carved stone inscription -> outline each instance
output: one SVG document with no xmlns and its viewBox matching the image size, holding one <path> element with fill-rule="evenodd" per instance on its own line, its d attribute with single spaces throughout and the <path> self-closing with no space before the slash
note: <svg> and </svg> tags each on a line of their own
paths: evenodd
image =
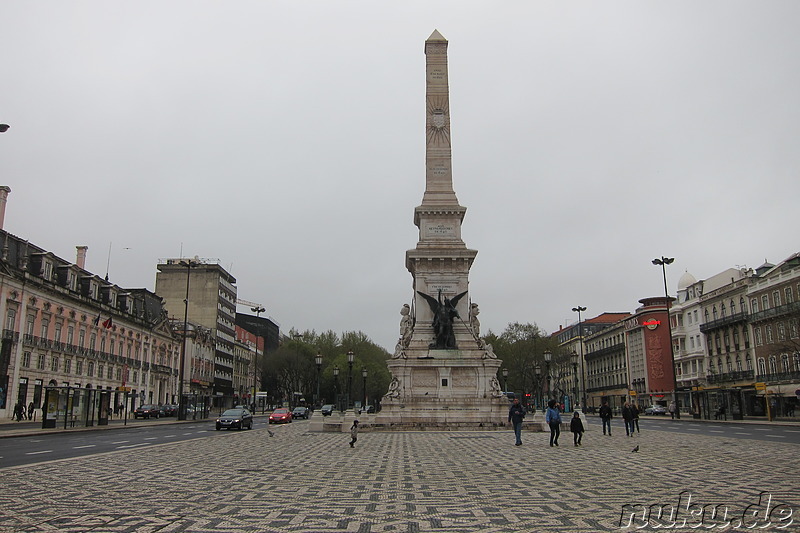
<svg viewBox="0 0 800 533">
<path fill-rule="evenodd" d="M 412 384 L 413 389 L 434 389 L 437 384 L 437 376 L 435 371 L 430 369 L 421 369 L 417 370 L 414 370 L 412 377 Z"/>
<path fill-rule="evenodd" d="M 425 233 L 427 237 L 452 237 L 456 235 L 456 230 L 455 225 L 451 224 L 443 223 L 436 223 L 425 226 Z"/>
<path fill-rule="evenodd" d="M 452 368 L 451 377 L 454 388 L 468 388 L 477 389 L 477 373 L 475 369 L 471 368 Z"/>
</svg>

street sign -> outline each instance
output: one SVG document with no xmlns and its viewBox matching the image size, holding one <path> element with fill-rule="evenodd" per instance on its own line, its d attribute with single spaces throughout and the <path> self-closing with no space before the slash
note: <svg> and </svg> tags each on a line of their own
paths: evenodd
<svg viewBox="0 0 800 533">
<path fill-rule="evenodd" d="M 754 384 L 756 390 L 766 390 L 766 384 L 762 382 L 758 382 Z"/>
<path fill-rule="evenodd" d="M 629 395 L 632 396 L 637 396 L 637 391 L 633 390 L 629 390 Z"/>
</svg>

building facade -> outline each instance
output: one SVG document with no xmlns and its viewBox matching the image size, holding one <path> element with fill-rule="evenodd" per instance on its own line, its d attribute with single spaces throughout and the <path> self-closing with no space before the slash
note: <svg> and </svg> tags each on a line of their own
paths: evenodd
<svg viewBox="0 0 800 533">
<path fill-rule="evenodd" d="M 72 263 L 0 229 L 1 251 L 0 262 L 0 316 L 5 317 L 0 352 L 0 413 L 10 417 L 15 404 L 42 406 L 44 388 L 59 387 L 75 390 L 103 391 L 104 400 L 111 409 L 121 406 L 133 409 L 138 402 L 170 403 L 176 394 L 179 344 L 168 323 L 162 299 L 146 289 L 124 289 L 84 269 L 87 247 L 77 246 L 76 262 Z"/>
<path fill-rule="evenodd" d="M 234 378 L 236 362 L 235 346 L 236 342 L 235 322 L 237 293 L 236 280 L 216 261 L 196 259 L 168 259 L 158 264 L 155 292 L 164 299 L 164 304 L 171 318 L 179 319 L 185 315 L 189 321 L 209 329 L 213 333 L 215 349 L 213 392 L 215 397 L 232 397 L 234 393 Z"/>
</svg>

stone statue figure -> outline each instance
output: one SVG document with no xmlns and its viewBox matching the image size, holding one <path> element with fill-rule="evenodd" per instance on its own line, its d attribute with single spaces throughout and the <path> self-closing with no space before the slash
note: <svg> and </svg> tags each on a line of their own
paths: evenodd
<svg viewBox="0 0 800 533">
<path fill-rule="evenodd" d="M 503 393 L 501 389 L 500 384 L 497 378 L 493 376 L 490 381 L 490 385 L 492 397 L 497 398 L 502 397 Z"/>
<path fill-rule="evenodd" d="M 469 324 L 472 329 L 473 333 L 476 338 L 480 338 L 480 322 L 477 315 L 480 313 L 478 306 L 475 302 L 470 305 L 469 320 Z"/>
<path fill-rule="evenodd" d="M 400 311 L 402 318 L 400 322 L 400 337 L 396 345 L 395 351 L 393 355 L 393 359 L 402 358 L 406 359 L 405 349 L 409 345 L 413 333 L 414 321 L 410 315 L 411 308 L 408 304 L 404 304 Z"/>
<path fill-rule="evenodd" d="M 467 294 L 467 291 L 461 293 L 450 299 L 446 297 L 442 298 L 442 291 L 439 290 L 437 299 L 419 291 L 416 292 L 424 298 L 428 303 L 434 316 L 432 323 L 434 331 L 434 342 L 428 346 L 432 349 L 453 349 L 457 348 L 455 340 L 455 336 L 453 328 L 453 320 L 460 317 L 456 308 L 458 301 Z"/>
<path fill-rule="evenodd" d="M 486 359 L 497 359 L 497 355 L 494 353 L 493 348 L 491 344 L 486 343 L 485 345 L 484 343 L 483 349 L 485 350 L 483 358 Z"/>
<path fill-rule="evenodd" d="M 384 395 L 384 397 L 391 398 L 398 398 L 400 395 L 400 382 L 397 377 L 393 377 L 389 385 L 388 393 Z"/>
</svg>

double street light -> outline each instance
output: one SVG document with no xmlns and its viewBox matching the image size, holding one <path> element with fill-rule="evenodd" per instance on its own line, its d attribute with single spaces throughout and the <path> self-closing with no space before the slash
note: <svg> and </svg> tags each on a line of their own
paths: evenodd
<svg viewBox="0 0 800 533">
<path fill-rule="evenodd" d="M 254 360 L 253 373 L 254 378 L 253 383 L 253 396 L 251 399 L 251 406 L 255 411 L 255 405 L 258 388 L 258 356 L 260 335 L 256 334 L 256 347 Z M 256 312 L 257 323 L 257 331 L 261 331 L 260 317 L 260 313 L 265 312 L 265 308 L 261 306 L 251 307 L 252 312 Z M 262 350 L 262 355 L 265 351 L 265 341 Z"/>
<path fill-rule="evenodd" d="M 587 307 L 577 306 L 571 310 L 578 313 L 579 323 L 579 339 L 580 361 L 580 366 L 581 388 L 583 396 L 582 398 L 581 405 L 585 410 L 586 406 L 586 390 L 584 378 L 584 366 L 583 343 L 582 323 L 581 312 L 586 311 Z M 575 393 L 575 398 L 577 401 L 577 390 Z M 577 375 L 576 377 L 576 384 L 577 382 Z"/>
<path fill-rule="evenodd" d="M 677 376 L 675 365 L 674 351 L 671 330 L 671 320 L 670 316 L 671 300 L 669 295 L 666 274 L 666 265 L 672 264 L 675 259 L 662 256 L 663 257 L 652 260 L 652 264 L 662 266 L 663 277 L 667 312 L 667 322 L 669 339 L 668 339 L 670 359 L 672 365 L 673 375 L 673 401 L 675 405 L 675 413 L 678 420 L 680 417 L 680 411 L 678 403 Z"/>
<path fill-rule="evenodd" d="M 186 343 L 188 332 L 188 314 L 189 292 L 190 274 L 192 268 L 199 266 L 200 262 L 189 259 L 189 260 L 180 260 L 179 265 L 187 267 L 186 287 L 185 298 L 184 300 L 185 308 L 183 334 L 183 338 L 180 357 L 179 384 L 178 391 L 179 399 L 178 420 L 186 420 L 186 403 L 184 397 L 185 364 L 186 354 Z"/>
</svg>

